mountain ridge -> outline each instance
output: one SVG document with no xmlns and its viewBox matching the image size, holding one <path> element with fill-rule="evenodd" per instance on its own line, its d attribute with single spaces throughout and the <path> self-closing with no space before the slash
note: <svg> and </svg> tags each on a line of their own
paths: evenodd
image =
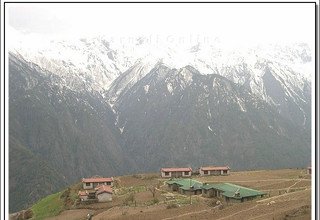
<svg viewBox="0 0 320 220">
<path fill-rule="evenodd" d="M 250 95 L 245 89 L 221 76 L 217 75 L 198 75 L 198 73 L 193 74 L 192 81 L 193 85 L 184 87 L 180 80 L 179 74 L 174 73 L 182 70 L 170 69 L 166 66 L 160 65 L 160 68 L 155 68 L 137 84 L 131 88 L 130 94 L 119 101 L 119 106 L 115 105 L 117 111 L 119 115 L 119 122 L 116 124 L 121 128 L 128 147 L 132 148 L 131 153 L 140 152 L 139 148 L 151 150 L 152 155 L 167 155 L 156 150 L 157 143 L 161 143 L 163 140 L 170 140 L 174 143 L 180 141 L 172 141 L 180 135 L 182 139 L 188 135 L 188 131 L 184 132 L 184 128 L 190 128 L 193 134 L 199 134 L 198 141 L 192 153 L 186 152 L 182 158 L 187 158 L 192 154 L 194 159 L 199 153 L 196 148 L 202 146 L 199 142 L 205 137 L 210 139 L 210 134 L 200 135 L 199 131 L 202 130 L 202 125 L 210 133 L 215 127 L 219 133 L 219 129 L 214 124 L 210 126 L 206 122 L 209 116 L 215 121 L 218 121 L 221 126 L 229 121 L 230 125 L 236 121 L 231 122 L 230 119 L 236 120 L 238 115 L 244 114 L 248 114 L 255 110 L 257 115 L 265 109 L 271 113 L 265 112 L 271 116 L 262 115 L 258 117 L 248 117 L 248 121 L 258 118 L 267 118 L 265 128 L 260 128 L 260 132 L 269 129 L 270 131 L 275 130 L 280 134 L 292 127 L 297 128 L 296 135 L 301 131 L 296 125 L 292 124 L 289 126 L 284 124 L 278 127 L 270 128 L 277 120 L 272 119 L 275 115 L 279 121 L 286 121 L 281 117 L 277 116 L 277 111 L 254 95 Z M 168 133 L 166 132 L 165 139 L 158 137 L 158 134 L 163 134 L 163 131 L 173 126 L 175 127 L 182 123 L 182 127 Z M 221 145 L 219 138 L 211 138 L 211 143 L 217 143 L 216 147 Z M 180 150 L 193 144 L 190 139 L 188 143 L 184 141 Z M 161 144 L 161 151 L 165 151 L 163 148 L 167 149 L 170 142 Z M 141 157 L 138 161 L 146 160 L 146 162 L 150 160 L 151 155 L 146 155 L 144 160 Z M 163 159 L 159 159 L 153 158 L 152 161 L 159 161 L 158 168 Z M 233 167 L 240 168 L 231 162 L 231 157 L 229 162 Z M 154 153 L 151 149 L 152 143 L 155 144 Z M 172 152 L 172 147 L 168 156 L 173 155 L 178 156 Z M 228 140 L 227 136 L 223 135 L 222 140 Z M 165 126 L 157 130 L 158 124 Z M 253 127 L 259 127 L 259 122 L 253 125 Z M 233 109 L 234 112 L 228 114 L 229 109 Z M 145 91 L 145 85 L 148 85 L 148 92 Z M 218 114 L 215 119 L 213 116 L 218 110 Z M 191 115 L 184 116 L 179 113 L 186 114 L 191 113 Z M 239 128 L 234 131 L 238 132 L 241 131 L 239 123 Z M 159 123 L 158 118 L 166 122 Z M 223 120 L 218 119 L 226 114 Z M 248 106 L 251 106 L 249 112 L 247 113 Z M 175 165 L 173 161 L 168 165 Z M 159 99 L 159 97 L 167 97 L 164 99 Z M 153 81 L 158 78 L 160 81 Z M 168 77 L 163 76 L 167 73 Z M 207 104 L 210 108 L 206 109 Z M 234 144 L 228 144 L 230 147 Z M 154 140 L 157 136 L 159 139 Z M 200 119 L 197 115 L 201 115 Z M 285 130 L 283 126 L 287 126 Z"/>
</svg>

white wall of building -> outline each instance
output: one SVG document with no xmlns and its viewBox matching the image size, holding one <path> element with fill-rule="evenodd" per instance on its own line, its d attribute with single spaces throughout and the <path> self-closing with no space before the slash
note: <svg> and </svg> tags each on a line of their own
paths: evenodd
<svg viewBox="0 0 320 220">
<path fill-rule="evenodd" d="M 205 174 L 204 170 L 200 169 L 199 172 L 201 176 L 216 175 L 229 175 L 230 173 L 230 169 L 229 171 L 228 169 L 226 174 L 222 172 L 224 171 L 223 170 L 211 171 L 207 171 L 207 174 Z"/>
<path fill-rule="evenodd" d="M 113 182 L 103 182 L 101 183 L 83 183 L 83 189 L 92 189 L 98 186 L 99 185 L 108 185 L 113 186 Z"/>
<path fill-rule="evenodd" d="M 176 175 L 174 175 L 178 173 L 174 172 L 165 172 L 161 171 L 161 177 L 166 178 L 170 178 L 174 176 L 174 177 L 179 176 L 185 177 L 189 177 L 193 174 L 192 173 L 191 171 L 188 171 L 188 174 L 184 174 L 186 173 L 181 171 L 177 172 L 180 174 Z M 169 175 L 164 175 L 167 173 Z"/>
<path fill-rule="evenodd" d="M 83 183 L 83 189 L 93 189 L 93 183 Z"/>
<path fill-rule="evenodd" d="M 78 197 L 82 200 L 80 201 L 87 201 L 88 197 L 87 195 L 83 196 L 85 195 L 81 196 Z"/>
<path fill-rule="evenodd" d="M 188 174 L 185 174 L 185 172 L 182 172 L 182 176 L 185 177 L 190 177 L 191 175 L 191 171 L 188 171 Z"/>
<path fill-rule="evenodd" d="M 110 193 L 105 192 L 97 195 L 98 201 L 99 202 L 105 202 L 112 201 L 112 194 Z"/>
<path fill-rule="evenodd" d="M 161 171 L 161 177 L 166 178 L 171 178 L 172 174 L 171 172 L 165 172 Z M 167 173 L 170 175 L 165 175 Z"/>
</svg>

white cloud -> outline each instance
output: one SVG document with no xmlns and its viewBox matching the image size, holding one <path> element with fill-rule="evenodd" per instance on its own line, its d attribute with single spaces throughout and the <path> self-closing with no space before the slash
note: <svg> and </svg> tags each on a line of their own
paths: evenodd
<svg viewBox="0 0 320 220">
<path fill-rule="evenodd" d="M 234 4 L 220 4 L 216 3 L 200 4 L 133 4 L 113 4 L 109 3 L 89 4 L 70 3 L 55 4 L 15 4 L 11 3 L 9 9 L 9 24 L 18 30 L 27 33 L 37 33 L 52 36 L 119 35 L 125 36 L 132 35 L 194 35 L 218 36 L 228 41 L 237 43 L 256 42 L 292 41 L 307 42 L 312 48 L 314 41 L 314 4 L 279 3 L 255 4 L 242 3 Z"/>
</svg>

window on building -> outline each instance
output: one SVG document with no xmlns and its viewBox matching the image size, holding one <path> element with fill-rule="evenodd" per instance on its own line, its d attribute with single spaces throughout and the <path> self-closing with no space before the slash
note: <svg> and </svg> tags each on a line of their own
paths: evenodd
<svg viewBox="0 0 320 220">
<path fill-rule="evenodd" d="M 169 172 L 165 172 L 165 176 L 169 176 Z"/>
<path fill-rule="evenodd" d="M 86 183 L 86 186 L 90 186 L 91 184 L 90 183 Z"/>
<path fill-rule="evenodd" d="M 184 174 L 185 175 L 189 175 L 189 171 L 185 171 Z"/>
<path fill-rule="evenodd" d="M 206 170 L 205 169 L 204 174 L 208 174 L 208 171 Z"/>
<path fill-rule="evenodd" d="M 106 182 L 106 185 L 111 185 L 111 182 Z"/>
</svg>

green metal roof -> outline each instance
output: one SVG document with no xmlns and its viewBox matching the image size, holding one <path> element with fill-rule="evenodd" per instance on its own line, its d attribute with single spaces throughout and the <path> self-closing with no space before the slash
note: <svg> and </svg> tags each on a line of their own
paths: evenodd
<svg viewBox="0 0 320 220">
<path fill-rule="evenodd" d="M 190 185 L 186 186 L 181 186 L 180 188 L 184 190 L 197 190 L 201 189 L 202 185 L 202 183 L 195 183 L 191 185 L 191 188 Z"/>
<path fill-rule="evenodd" d="M 237 185 L 229 183 L 208 184 L 203 185 L 201 182 L 191 179 L 172 179 L 165 182 L 170 185 L 173 184 L 177 184 L 181 189 L 186 190 L 191 190 L 206 189 L 206 190 L 210 189 L 214 189 L 222 191 L 224 196 L 235 199 L 241 199 L 247 197 L 252 197 L 256 196 L 265 195 L 266 193 L 256 190 Z M 239 194 L 237 197 L 235 194 L 237 191 Z"/>
<path fill-rule="evenodd" d="M 208 190 L 214 188 L 213 185 L 214 184 L 206 184 L 202 186 L 202 189 L 204 189 Z"/>
<path fill-rule="evenodd" d="M 211 189 L 213 188 L 224 192 L 221 194 L 224 195 L 224 196 L 236 199 L 241 199 L 247 197 L 251 197 L 256 196 L 265 195 L 266 193 L 256 190 L 233 184 L 229 183 L 222 183 L 218 184 L 208 184 L 201 187 L 204 189 Z M 238 191 L 239 192 L 239 196 L 237 196 L 234 194 Z"/>
<path fill-rule="evenodd" d="M 173 180 L 168 180 L 166 183 L 170 185 L 172 184 L 176 184 L 179 185 L 180 188 L 184 190 L 190 190 L 190 187 L 192 187 L 191 189 L 195 190 L 197 189 L 201 189 L 202 185 L 202 183 L 198 181 L 190 179 L 171 179 Z"/>
</svg>

